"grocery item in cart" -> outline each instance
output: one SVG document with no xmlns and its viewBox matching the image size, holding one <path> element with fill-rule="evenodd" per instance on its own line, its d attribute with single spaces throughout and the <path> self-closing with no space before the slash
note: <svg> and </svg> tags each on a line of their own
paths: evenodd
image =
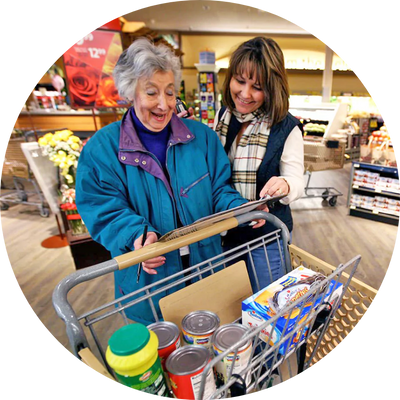
<svg viewBox="0 0 400 400">
<path fill-rule="evenodd" d="M 220 320 L 218 316 L 214 313 L 209 311 L 199 310 L 201 311 L 194 311 L 186 315 L 183 319 L 181 324 L 184 342 L 188 344 L 200 345 L 205 347 L 209 349 L 212 354 L 212 348 L 211 339 L 213 334 L 220 325 Z"/>
<path fill-rule="evenodd" d="M 235 352 L 230 353 L 215 365 L 216 379 L 217 388 L 226 383 L 229 377 L 229 374 L 233 364 L 232 374 L 240 374 L 243 369 L 247 366 L 251 357 L 252 349 L 252 340 L 250 339 L 239 347 L 235 359 Z M 214 355 L 217 356 L 225 351 L 239 342 L 249 329 L 247 326 L 235 323 L 221 325 L 215 332 L 212 338 L 212 340 Z M 251 379 L 250 371 L 244 378 L 247 386 L 250 385 Z M 233 365 L 234 358 L 235 360 Z"/>
<path fill-rule="evenodd" d="M 114 370 L 117 380 L 121 383 L 132 388 L 152 394 L 169 397 L 169 393 L 167 389 L 158 352 L 158 339 L 156 334 L 148 329 L 142 324 L 136 323 L 127 325 L 117 330 L 111 337 L 106 352 L 106 360 L 110 367 Z"/>
<path fill-rule="evenodd" d="M 333 280 L 328 283 L 324 275 L 301 266 L 277 280 L 266 288 L 258 292 L 249 298 L 242 302 L 242 323 L 250 327 L 257 327 L 259 326 L 279 313 L 282 316 L 277 320 L 275 328 L 273 332 L 271 332 L 273 324 L 269 325 L 261 332 L 260 336 L 263 341 L 272 345 L 278 343 L 282 337 L 290 333 L 296 325 L 298 326 L 306 320 L 312 308 L 316 309 L 322 301 L 332 304 L 339 298 L 342 292 L 343 288 L 342 284 Z M 289 343 L 291 348 L 298 342 L 304 339 L 307 333 L 309 327 L 308 323 L 304 328 L 299 330 L 293 337 L 286 339 L 278 351 L 283 355 Z M 296 308 L 285 313 L 285 308 L 301 298 L 305 299 Z M 313 292 L 314 287 L 322 283 L 321 287 L 315 292 Z"/>
<path fill-rule="evenodd" d="M 187 345 L 176 350 L 169 356 L 166 362 L 166 368 L 174 396 L 180 399 L 198 399 L 203 371 L 211 359 L 210 351 L 205 347 L 197 345 Z M 216 388 L 213 371 L 211 367 L 205 379 L 204 398 L 209 398 L 215 392 Z"/>
<path fill-rule="evenodd" d="M 159 341 L 158 348 L 158 352 L 161 362 L 163 369 L 165 369 L 165 362 L 169 355 L 176 349 L 181 347 L 180 333 L 179 329 L 177 325 L 171 322 L 165 321 L 160 321 L 147 326 L 147 328 L 156 333 Z"/>
</svg>

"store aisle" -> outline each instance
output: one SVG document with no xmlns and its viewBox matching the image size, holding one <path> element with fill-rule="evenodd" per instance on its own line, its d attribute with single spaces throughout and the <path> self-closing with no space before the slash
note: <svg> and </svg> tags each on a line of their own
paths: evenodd
<svg viewBox="0 0 400 400">
<path fill-rule="evenodd" d="M 349 186 L 351 163 L 347 163 L 343 169 L 316 172 L 312 174 L 310 187 L 334 187 L 344 195 L 339 197 L 335 207 L 329 206 L 327 201 L 323 201 L 322 198 L 308 198 L 300 199 L 291 205 L 294 220 L 293 243 L 304 250 L 334 266 L 346 262 L 358 254 L 363 256 L 355 276 L 365 283 L 378 290 L 385 275 L 391 259 L 397 234 L 397 226 L 356 217 L 350 216 L 347 206 L 347 197 Z"/>
<path fill-rule="evenodd" d="M 68 348 L 68 341 L 65 331 L 65 325 L 56 314 L 52 305 L 52 293 L 56 285 L 65 277 L 76 271 L 69 247 L 50 249 L 43 248 L 40 243 L 51 236 L 58 234 L 57 224 L 53 214 L 48 218 L 40 217 L 38 208 L 24 205 L 13 205 L 6 211 L 1 211 L 1 219 L 3 234 L 9 259 L 20 287 L 32 308 L 41 321 L 59 342 Z M 113 276 L 107 276 L 90 283 L 78 286 L 70 292 L 69 298 L 78 314 L 105 303 L 113 299 Z"/>
<path fill-rule="evenodd" d="M 349 216 L 346 204 L 350 172 L 350 164 L 340 170 L 318 172 L 312 175 L 311 182 L 313 186 L 332 186 L 343 193 L 335 207 L 331 207 L 320 198 L 314 199 L 301 199 L 292 205 L 295 227 L 293 234 L 293 243 L 317 257 L 335 266 L 350 259 L 356 255 L 361 254 L 362 258 L 356 277 L 375 288 L 378 289 L 384 277 L 392 255 L 398 227 Z M 61 279 L 75 271 L 74 263 L 69 247 L 57 249 L 46 249 L 40 246 L 43 240 L 58 233 L 56 221 L 52 215 L 48 218 L 40 218 L 38 208 L 22 205 L 15 205 L 1 212 L 2 229 L 9 258 L 19 284 L 30 305 L 43 323 L 62 345 L 69 348 L 64 324 L 56 315 L 51 302 L 52 291 Z M 89 283 L 80 285 L 71 291 L 69 298 L 78 314 L 113 300 L 113 277 L 110 275 Z"/>
</svg>

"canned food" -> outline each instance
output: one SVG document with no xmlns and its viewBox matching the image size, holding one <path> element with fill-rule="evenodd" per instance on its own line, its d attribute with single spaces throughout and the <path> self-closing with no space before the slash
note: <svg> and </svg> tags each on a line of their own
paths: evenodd
<svg viewBox="0 0 400 400">
<path fill-rule="evenodd" d="M 163 369 L 165 369 L 165 362 L 169 355 L 176 349 L 181 347 L 180 332 L 178 326 L 172 322 L 162 321 L 163 322 L 158 322 L 148 325 L 148 329 L 154 332 L 157 336 L 159 341 L 158 350 L 158 354 L 160 358 L 162 365 Z"/>
<path fill-rule="evenodd" d="M 216 329 L 219 327 L 220 321 L 219 317 L 215 313 L 208 311 L 194 311 L 185 316 L 182 321 L 182 328 L 183 338 L 185 343 L 191 345 L 200 345 L 206 347 L 211 350 L 211 338 Z"/>
<path fill-rule="evenodd" d="M 177 399 L 198 399 L 203 371 L 210 361 L 211 357 L 208 349 L 202 346 L 194 345 L 188 345 L 173 351 L 166 361 L 166 368 L 173 393 Z M 204 398 L 209 398 L 215 392 L 216 388 L 213 371 L 211 367 L 205 379 Z"/>
<path fill-rule="evenodd" d="M 248 365 L 251 356 L 252 348 L 252 340 L 250 339 L 238 348 L 234 364 L 233 364 L 235 353 L 235 351 L 231 352 L 220 361 L 216 363 L 215 368 L 217 384 L 217 388 L 226 383 L 229 375 L 229 373 L 233 366 L 232 374 L 240 374 L 243 369 Z M 243 336 L 249 329 L 248 327 L 240 324 L 233 323 L 224 325 L 218 328 L 212 338 L 213 351 L 215 356 L 217 356 L 228 349 L 233 346 L 241 340 Z M 251 384 L 251 376 L 249 371 L 244 378 L 247 386 Z"/>
</svg>

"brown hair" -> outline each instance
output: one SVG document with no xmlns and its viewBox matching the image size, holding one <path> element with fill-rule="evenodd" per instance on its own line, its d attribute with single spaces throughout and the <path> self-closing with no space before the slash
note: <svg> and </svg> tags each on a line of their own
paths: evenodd
<svg viewBox="0 0 400 400">
<path fill-rule="evenodd" d="M 270 118 L 270 126 L 271 126 L 283 120 L 287 114 L 289 107 L 289 89 L 285 66 L 283 53 L 278 44 L 270 38 L 256 37 L 241 44 L 234 52 L 231 57 L 229 66 L 226 75 L 223 90 L 223 98 L 226 106 L 233 110 L 235 107 L 230 91 L 230 83 L 233 76 L 248 73 L 251 79 L 255 77 L 262 88 L 265 96 L 265 101 L 262 107 Z"/>
</svg>

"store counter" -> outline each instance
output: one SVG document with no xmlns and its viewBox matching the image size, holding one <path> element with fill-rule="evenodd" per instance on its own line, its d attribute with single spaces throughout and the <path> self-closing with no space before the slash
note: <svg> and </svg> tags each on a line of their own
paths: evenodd
<svg viewBox="0 0 400 400">
<path fill-rule="evenodd" d="M 39 110 L 35 111 L 22 111 L 19 116 L 15 125 L 15 129 L 39 130 L 48 131 L 62 129 L 68 129 L 74 132 L 82 132 L 84 137 L 86 132 L 91 134 L 101 128 L 113 122 L 118 120 L 122 117 L 122 113 L 116 110 L 112 111 L 82 110 L 84 111 L 52 111 Z"/>
<path fill-rule="evenodd" d="M 72 257 L 73 257 L 76 269 L 80 269 L 88 267 L 103 262 L 108 261 L 112 258 L 110 253 L 101 245 L 92 239 L 89 234 L 85 234 L 74 236 L 69 229 L 66 234 L 68 243 L 70 247 Z"/>
</svg>

